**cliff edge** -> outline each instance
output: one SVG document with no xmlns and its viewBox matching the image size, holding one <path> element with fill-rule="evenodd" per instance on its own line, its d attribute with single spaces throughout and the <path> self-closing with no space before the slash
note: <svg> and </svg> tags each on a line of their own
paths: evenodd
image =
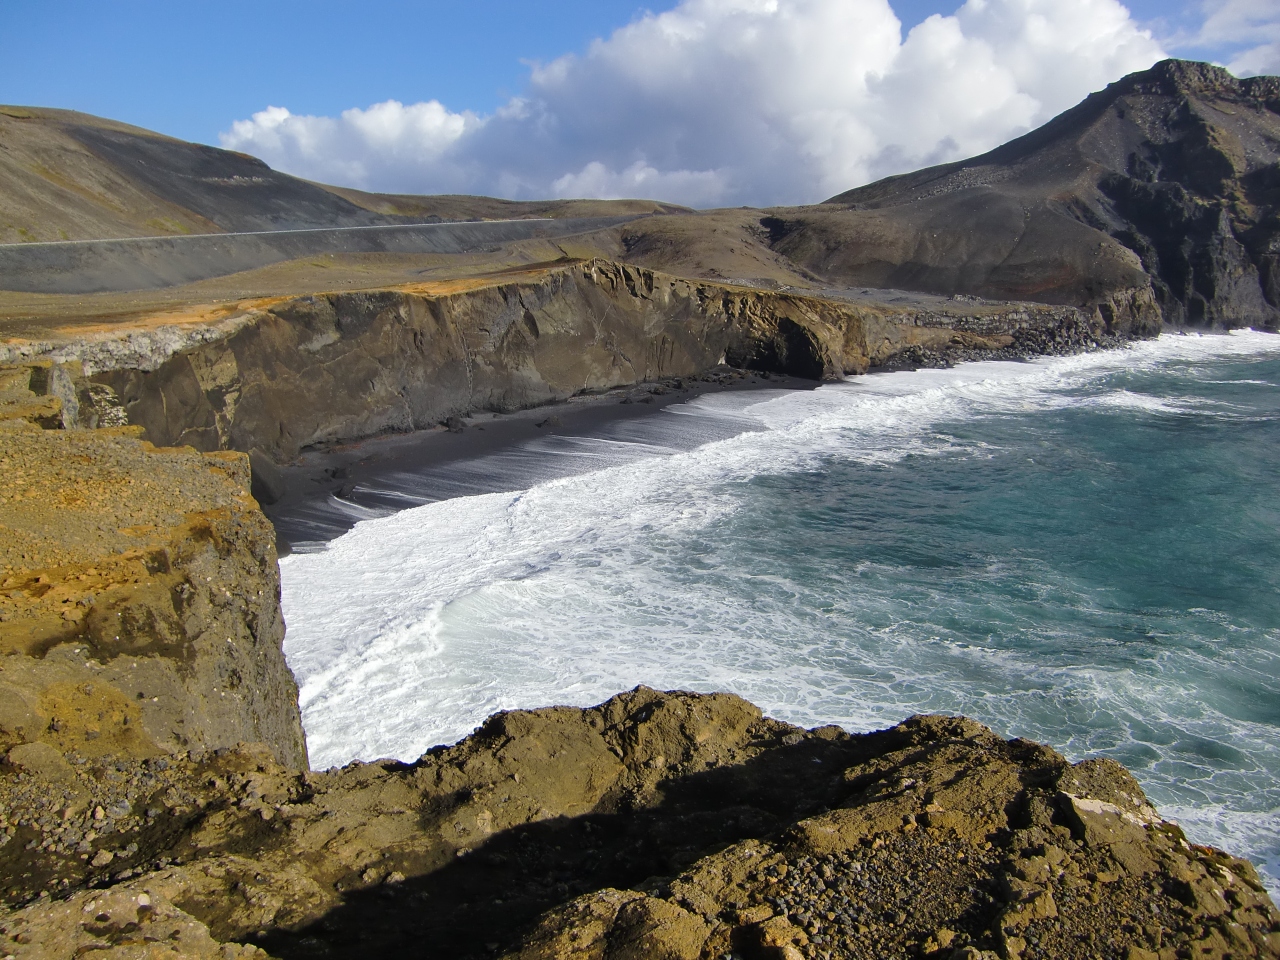
<svg viewBox="0 0 1280 960">
<path fill-rule="evenodd" d="M 306 753 L 293 680 L 280 649 L 285 630 L 279 608 L 279 576 L 272 528 L 249 493 L 250 469 L 245 455 L 157 448 L 139 438 L 139 427 L 57 430 L 75 397 L 31 391 L 32 380 L 45 391 L 51 375 L 70 384 L 66 370 L 46 364 L 0 371 L 0 695 L 0 747 L 19 767 L 62 769 L 61 755 L 138 758 L 247 741 L 267 742 L 281 763 L 305 766 Z"/>
<path fill-rule="evenodd" d="M 0 768 L 0 858 L 8 886 L 0 912 L 0 950 L 20 960 L 80 957 L 481 957 L 533 960 L 885 958 L 1155 958 L 1280 956 L 1280 917 L 1250 864 L 1186 841 L 1178 827 L 1161 819 L 1123 768 L 1109 761 L 1068 762 L 1046 746 L 1000 738 L 977 723 L 954 717 L 917 717 L 889 730 L 854 737 L 833 726 L 807 731 L 763 717 L 757 708 L 733 696 L 659 692 L 642 687 L 590 708 L 502 712 L 456 746 L 434 748 L 416 762 L 356 763 L 324 773 L 299 773 L 249 748 L 138 761 L 120 759 L 73 765 L 55 782 L 40 773 Z"/>
<path fill-rule="evenodd" d="M 895 303 L 686 279 L 608 260 L 591 258 L 499 271 L 487 275 L 360 290 L 258 298 L 89 327 L 46 325 L 0 345 L 0 360 L 42 363 L 64 373 L 65 394 L 77 398 L 73 427 L 121 421 L 143 427 L 152 443 L 252 453 L 256 469 L 287 461 L 315 444 L 425 428 L 474 411 L 506 412 L 665 377 L 696 376 L 722 363 L 816 380 L 834 379 L 888 365 L 945 365 L 960 359 L 1009 358 L 1085 349 L 1159 331 L 1159 311 L 1142 289 L 1088 310 L 1023 302 L 930 299 Z"/>
</svg>

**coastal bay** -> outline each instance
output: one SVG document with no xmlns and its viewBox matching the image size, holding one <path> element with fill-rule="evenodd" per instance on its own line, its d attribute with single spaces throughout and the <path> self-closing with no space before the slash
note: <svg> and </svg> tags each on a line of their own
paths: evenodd
<svg viewBox="0 0 1280 960">
<path fill-rule="evenodd" d="M 585 705 L 638 682 L 744 695 L 791 722 L 873 729 L 904 713 L 944 711 L 974 716 L 1003 733 L 1050 741 L 1077 757 L 1101 754 L 1123 761 L 1200 842 L 1245 844 L 1275 883 L 1274 785 L 1280 762 L 1280 720 L 1269 708 L 1277 681 L 1271 504 L 1279 341 L 1263 333 L 1209 337 L 1170 335 L 1118 351 L 872 376 L 803 392 L 773 395 L 727 394 L 688 405 L 689 413 L 753 421 L 751 430 L 683 452 L 666 452 L 513 490 L 438 502 L 361 524 L 323 552 L 283 560 L 286 651 L 300 683 L 313 756 L 318 765 L 386 755 L 415 756 L 429 743 L 457 739 L 495 710 L 558 701 Z M 662 416 L 678 429 L 680 406 Z"/>
<path fill-rule="evenodd" d="M 652 200 L 531 201 L 378 194 L 300 180 L 253 158 L 70 111 L 0 106 L 0 213 L 0 467 L 0 957 L 249 960 L 405 954 L 521 960 L 827 960 L 842 958 L 1161 960 L 1280 955 L 1280 713 L 1280 513 L 1280 320 L 1279 78 L 1238 79 L 1212 65 L 1167 60 L 1115 82 L 1038 129 L 980 156 L 868 183 L 809 206 L 700 210 Z"/>
</svg>

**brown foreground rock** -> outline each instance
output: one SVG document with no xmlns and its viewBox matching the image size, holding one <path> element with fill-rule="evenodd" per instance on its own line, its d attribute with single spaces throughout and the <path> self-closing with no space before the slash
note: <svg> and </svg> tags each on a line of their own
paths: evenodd
<svg viewBox="0 0 1280 960">
<path fill-rule="evenodd" d="M 293 679 L 280 650 L 283 635 L 273 531 L 249 495 L 249 462 L 243 454 L 157 448 L 139 438 L 139 427 L 86 430 L 40 429 L 64 418 L 69 404 L 54 393 L 38 396 L 20 381 L 49 375 L 48 366 L 6 371 L 0 399 L 0 752 L 19 768 L 66 774 L 60 755 L 139 758 L 246 741 L 267 742 L 284 764 L 304 765 L 306 756 Z"/>
<path fill-rule="evenodd" d="M 806 731 L 768 719 L 736 696 L 659 692 L 642 687 L 590 709 L 554 708 L 498 714 L 456 746 L 434 748 L 416 762 L 357 763 L 325 773 L 299 773 L 250 748 L 159 759 L 72 760 L 60 772 L 0 767 L 0 870 L 7 880 L 0 917 L 0 955 L 18 958 L 121 957 L 426 957 L 597 958 L 1058 957 L 1151 958 L 1280 956 L 1280 918 L 1249 863 L 1186 842 L 1177 826 L 1160 820 L 1133 779 L 1115 763 L 1093 760 L 1073 765 L 1045 746 L 999 738 L 973 721 L 922 716 L 880 733 L 852 736 L 835 727 Z"/>
</svg>

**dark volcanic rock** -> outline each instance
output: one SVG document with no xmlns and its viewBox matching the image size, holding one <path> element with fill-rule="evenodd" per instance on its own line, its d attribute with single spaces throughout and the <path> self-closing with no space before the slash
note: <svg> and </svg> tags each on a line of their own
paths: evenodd
<svg viewBox="0 0 1280 960">
<path fill-rule="evenodd" d="M 1117 82 L 1037 130 L 977 158 L 891 178 L 833 197 L 823 207 L 780 211 L 762 221 L 772 247 L 813 272 L 837 282 L 1085 305 L 1150 284 L 1167 323 L 1221 327 L 1252 325 L 1274 328 L 1280 320 L 1280 162 L 1280 78 L 1238 79 L 1210 64 L 1167 61 Z M 1118 317 L 1110 332 L 1126 333 L 1124 317 Z"/>
<path fill-rule="evenodd" d="M 1142 318 L 1144 333 L 1159 328 L 1154 300 L 1136 294 L 1123 302 L 1115 298 L 1089 311 L 1027 303 L 953 303 L 942 309 L 857 302 L 680 278 L 607 260 L 590 260 L 465 281 L 420 284 L 393 289 L 247 301 L 209 327 L 189 329 L 179 348 L 131 354 L 106 341 L 82 341 L 64 348 L 93 369 L 90 384 L 113 395 L 131 423 L 144 427 L 154 443 L 252 451 L 282 464 L 312 445 L 447 424 L 452 430 L 472 411 L 510 412 L 590 392 L 677 377 L 695 377 L 723 363 L 818 381 L 866 371 L 874 366 L 1035 355 L 1093 348 L 1104 341 L 1117 311 Z M 266 459 L 259 460 L 260 493 L 273 497 Z"/>
</svg>

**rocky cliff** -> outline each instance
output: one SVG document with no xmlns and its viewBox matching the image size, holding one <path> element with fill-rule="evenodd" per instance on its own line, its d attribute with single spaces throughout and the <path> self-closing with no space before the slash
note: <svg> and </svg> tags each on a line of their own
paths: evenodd
<svg viewBox="0 0 1280 960">
<path fill-rule="evenodd" d="M 282 764 L 306 764 L 295 684 L 281 653 L 284 628 L 278 605 L 279 577 L 271 528 L 249 495 L 249 463 L 243 454 L 158 449 L 139 438 L 139 427 L 57 430 L 72 404 L 48 389 L 55 369 L 46 364 L 0 370 L 0 749 L 21 767 L 62 769 L 64 751 L 88 758 L 160 756 L 193 748 L 229 746 L 241 741 L 266 742 Z"/>
<path fill-rule="evenodd" d="M 87 426 L 111 418 L 142 426 L 150 442 L 205 450 L 236 449 L 281 463 L 313 444 L 425 427 L 474 410 L 507 411 L 663 377 L 696 375 L 722 362 L 813 379 L 831 379 L 892 363 L 937 364 L 960 358 L 1015 356 L 1079 349 L 1113 338 L 1154 333 L 1160 325 L 1154 301 L 1140 292 L 1090 311 L 1025 303 L 989 303 L 961 300 L 926 306 L 894 306 L 681 278 L 609 261 L 591 260 L 463 280 L 399 286 L 393 289 L 248 301 L 172 328 L 146 323 L 93 336 L 9 348 L 80 365 L 78 380 L 66 389 L 82 398 L 80 422 Z"/>
<path fill-rule="evenodd" d="M 0 413 L 0 958 L 401 956 L 706 960 L 862 957 L 1130 959 L 1280 955 L 1280 918 L 1250 864 L 1188 842 L 1115 763 L 1067 761 L 1047 747 L 1001 738 L 963 718 L 921 717 L 872 735 L 788 727 L 735 697 L 636 690 L 590 708 L 499 713 L 466 740 L 418 759 L 308 772 L 295 683 L 284 661 L 273 535 L 249 488 L 310 445 L 429 426 L 474 410 L 504 411 L 729 364 L 823 380 L 883 367 L 1075 351 L 1159 331 L 1162 322 L 1275 323 L 1272 181 L 1277 155 L 1275 87 L 1176 63 L 1128 80 L 1002 153 L 870 187 L 818 211 L 738 211 L 643 219 L 565 247 L 549 241 L 452 266 L 402 261 L 374 266 L 399 279 L 358 290 L 233 292 L 238 280 L 147 301 L 99 300 L 104 316 L 87 316 L 78 299 L 29 296 L 3 322 Z M 61 212 L 76 229 L 140 232 L 139 210 L 176 233 L 244 214 L 277 225 L 300 210 L 331 223 L 371 223 L 428 209 L 415 198 L 380 198 L 286 182 L 252 162 L 100 122 L 85 133 L 64 116 L 43 149 L 137 207 L 121 221 L 69 186 Z M 934 290 L 933 298 L 852 289 L 861 282 Z M 40 117 L 0 109 L 0 135 L 8 136 Z M 143 177 L 120 173 L 140 157 L 153 166 Z"/>
<path fill-rule="evenodd" d="M 854 737 L 835 727 L 807 731 L 768 719 L 741 699 L 639 689 L 587 710 L 556 708 L 498 714 L 458 745 L 433 749 L 415 763 L 354 764 L 324 773 L 299 773 L 250 748 L 156 759 L 74 762 L 53 774 L 0 768 L 1 950 L 20 960 L 73 957 L 356 957 L 385 956 L 704 960 L 739 958 L 1151 958 L 1280 956 L 1280 918 L 1250 864 L 1188 842 L 1147 803 L 1137 783 L 1114 762 L 1070 763 L 1045 746 L 999 738 L 975 722 L 947 717 L 916 717 L 890 730 Z"/>
</svg>

